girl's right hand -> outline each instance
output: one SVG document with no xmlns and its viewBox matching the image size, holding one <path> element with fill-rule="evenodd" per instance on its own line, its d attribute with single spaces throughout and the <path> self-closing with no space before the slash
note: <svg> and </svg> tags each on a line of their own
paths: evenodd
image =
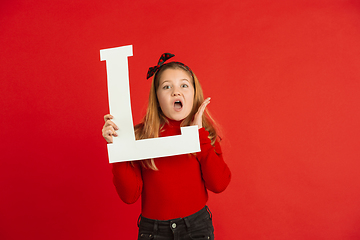
<svg viewBox="0 0 360 240">
<path fill-rule="evenodd" d="M 116 130 L 120 130 L 119 129 L 113 121 L 110 120 L 113 119 L 113 116 L 109 114 L 108 114 L 104 116 L 105 123 L 102 129 L 102 135 L 107 142 L 108 143 L 113 143 L 113 136 L 118 136 L 118 134 L 116 132 Z"/>
</svg>

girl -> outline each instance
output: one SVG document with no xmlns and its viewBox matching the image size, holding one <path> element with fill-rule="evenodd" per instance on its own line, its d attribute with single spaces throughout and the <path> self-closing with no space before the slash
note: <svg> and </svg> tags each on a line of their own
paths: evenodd
<svg viewBox="0 0 360 240">
<path fill-rule="evenodd" d="M 212 220 L 212 215 L 206 204 L 208 197 L 207 190 L 217 193 L 224 191 L 230 180 L 230 171 L 223 159 L 218 136 L 206 108 L 210 102 L 210 98 L 204 99 L 200 83 L 192 70 L 181 62 L 164 63 L 174 54 L 164 53 L 156 66 L 149 69 L 147 78 L 153 77 L 149 98 L 147 112 L 141 123 L 135 126 L 136 139 L 163 137 L 181 134 L 180 126 L 198 125 L 201 152 L 139 161 L 113 163 L 113 181 L 119 196 L 127 204 L 135 203 L 141 194 L 142 202 L 142 208 L 138 223 L 139 229 L 138 239 L 177 239 L 181 240 L 192 239 L 214 239 Z M 102 132 L 103 136 L 108 143 L 112 143 L 113 136 L 117 136 L 116 130 L 120 129 L 111 120 L 112 116 L 108 114 L 104 116 L 105 122 Z"/>
</svg>

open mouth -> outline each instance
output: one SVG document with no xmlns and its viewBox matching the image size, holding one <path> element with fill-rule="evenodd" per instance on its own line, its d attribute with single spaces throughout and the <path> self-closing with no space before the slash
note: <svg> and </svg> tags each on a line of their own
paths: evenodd
<svg viewBox="0 0 360 240">
<path fill-rule="evenodd" d="M 175 110 L 180 110 L 183 106 L 182 102 L 178 100 L 174 102 L 174 106 Z"/>
</svg>

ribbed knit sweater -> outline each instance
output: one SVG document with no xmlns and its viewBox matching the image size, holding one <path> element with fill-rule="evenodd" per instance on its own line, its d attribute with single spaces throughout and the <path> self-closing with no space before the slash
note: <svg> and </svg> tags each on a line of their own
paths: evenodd
<svg viewBox="0 0 360 240">
<path fill-rule="evenodd" d="M 113 163 L 113 181 L 119 196 L 126 203 L 130 204 L 136 202 L 141 195 L 142 201 L 142 216 L 153 219 L 166 220 L 188 216 L 198 211 L 204 207 L 208 199 L 208 195 L 207 190 L 217 193 L 224 191 L 230 182 L 231 174 L 227 164 L 224 162 L 219 142 L 212 146 L 211 141 L 208 137 L 209 133 L 202 127 L 199 132 L 201 151 L 195 154 L 186 154 L 160 158 L 156 158 L 155 161 L 158 171 L 151 170 L 143 167 L 140 161 L 135 161 L 133 166 L 128 162 Z M 180 125 L 180 121 L 169 120 L 169 124 L 165 125 L 160 134 L 163 137 L 177 135 L 181 135 Z"/>
</svg>

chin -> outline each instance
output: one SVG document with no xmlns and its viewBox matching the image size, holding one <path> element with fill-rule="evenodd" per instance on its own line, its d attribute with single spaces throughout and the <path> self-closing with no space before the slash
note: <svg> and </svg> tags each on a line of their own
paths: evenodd
<svg viewBox="0 0 360 240">
<path fill-rule="evenodd" d="M 169 117 L 169 119 L 177 121 L 180 121 L 186 118 L 187 117 Z"/>
<path fill-rule="evenodd" d="M 179 115 L 165 115 L 166 117 L 172 120 L 179 121 L 184 120 L 187 116 L 188 115 L 184 116 L 183 114 Z"/>
<path fill-rule="evenodd" d="M 184 120 L 190 113 L 189 111 L 189 113 L 182 111 L 180 112 L 171 112 L 163 113 L 166 117 L 172 120 L 179 121 Z"/>
</svg>

